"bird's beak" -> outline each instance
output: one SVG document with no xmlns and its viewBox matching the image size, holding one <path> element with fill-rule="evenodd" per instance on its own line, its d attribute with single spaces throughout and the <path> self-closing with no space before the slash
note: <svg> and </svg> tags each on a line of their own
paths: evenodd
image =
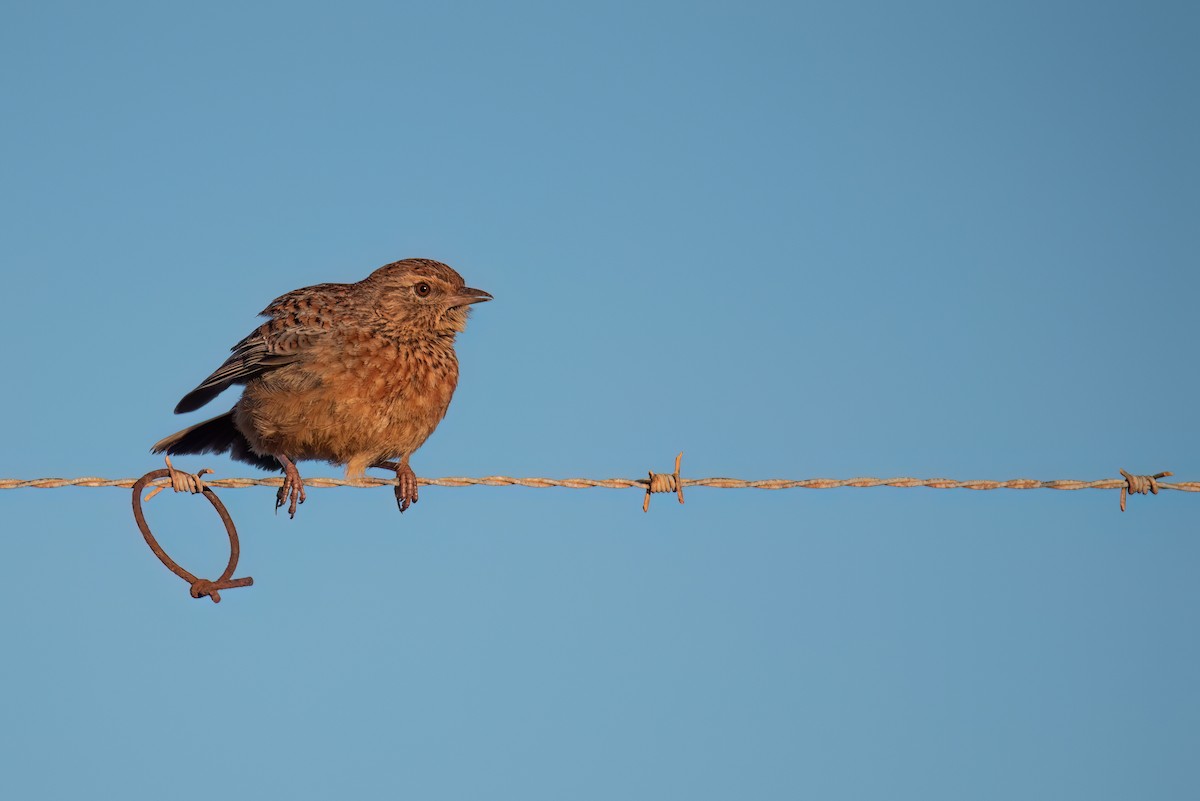
<svg viewBox="0 0 1200 801">
<path fill-rule="evenodd" d="M 493 299 L 492 295 L 482 290 L 471 288 L 464 288 L 448 299 L 451 307 L 455 307 L 464 306 L 476 303 L 489 301 Z"/>
</svg>

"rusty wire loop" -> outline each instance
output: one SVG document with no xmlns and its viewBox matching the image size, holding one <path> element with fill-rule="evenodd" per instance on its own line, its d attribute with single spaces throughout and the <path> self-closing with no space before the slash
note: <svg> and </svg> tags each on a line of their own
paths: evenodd
<svg viewBox="0 0 1200 801">
<path fill-rule="evenodd" d="M 1172 472 L 1166 471 L 1151 475 L 1132 475 L 1121 468 L 1120 473 L 1124 476 L 1126 485 L 1121 487 L 1120 496 L 1120 511 L 1125 512 L 1127 494 L 1158 494 L 1160 486 L 1157 479 L 1173 476 Z"/>
<path fill-rule="evenodd" d="M 649 471 L 649 477 L 647 481 L 646 490 L 643 506 L 643 513 L 648 512 L 651 493 L 677 492 L 679 503 L 684 504 L 683 485 L 680 475 L 682 452 L 677 455 L 675 463 L 675 471 L 671 474 L 659 474 Z"/>
<path fill-rule="evenodd" d="M 148 472 L 134 483 L 132 493 L 133 514 L 146 543 L 165 566 L 190 585 L 190 593 L 193 598 L 210 597 L 215 604 L 221 601 L 219 590 L 241 587 L 252 586 L 252 577 L 232 578 L 240 555 L 240 547 L 235 526 L 226 508 L 200 477 L 213 471 L 205 469 L 194 475 L 187 474 L 173 468 L 168 460 L 168 468 Z M 204 495 L 215 509 L 223 522 L 230 542 L 230 556 L 225 570 L 217 580 L 210 580 L 196 577 L 173 560 L 161 546 L 151 532 L 143 513 L 141 492 L 153 482 L 163 478 L 167 479 L 177 492 L 184 491 Z M 163 485 L 159 485 L 145 497 L 146 502 L 163 489 Z"/>
</svg>

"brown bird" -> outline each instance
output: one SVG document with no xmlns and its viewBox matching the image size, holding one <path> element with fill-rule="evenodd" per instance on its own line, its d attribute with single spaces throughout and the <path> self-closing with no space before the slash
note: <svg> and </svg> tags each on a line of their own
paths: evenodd
<svg viewBox="0 0 1200 801">
<path fill-rule="evenodd" d="M 486 291 L 466 287 L 461 275 L 447 265 L 427 259 L 407 259 L 386 265 L 354 284 L 325 283 L 296 290 L 277 298 L 260 314 L 270 319 L 232 348 L 232 355 L 174 408 L 177 414 L 200 408 L 233 384 L 245 384 L 242 396 L 229 412 L 170 435 L 152 446 L 152 452 L 172 454 L 229 453 L 232 458 L 269 470 L 282 469 L 285 479 L 276 497 L 276 510 L 288 501 L 291 517 L 307 496 L 295 462 L 314 459 L 345 466 L 347 477 L 360 477 L 368 466 L 394 470 L 397 476 L 396 498 L 401 513 L 418 500 L 417 481 L 408 461 L 445 416 L 459 377 L 454 346 L 456 335 L 465 330 L 470 305 L 493 299 Z"/>
</svg>

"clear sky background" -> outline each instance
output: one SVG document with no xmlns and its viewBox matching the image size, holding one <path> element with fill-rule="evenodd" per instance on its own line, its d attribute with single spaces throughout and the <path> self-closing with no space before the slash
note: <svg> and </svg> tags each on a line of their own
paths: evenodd
<svg viewBox="0 0 1200 801">
<path fill-rule="evenodd" d="M 419 475 L 640 477 L 684 454 L 685 476 L 1107 479 L 1123 468 L 1200 480 L 1195 353 L 1200 205 L 1200 13 L 1193 2 L 1039 2 L 494 4 L 306 3 L 7 3 L 0 15 L 0 274 L 3 288 L 0 477 L 137 476 L 162 466 L 149 444 L 234 402 L 232 391 L 201 413 L 175 418 L 170 410 L 256 323 L 255 313 L 280 293 L 317 282 L 357 280 L 384 263 L 411 255 L 444 260 L 497 299 L 477 309 L 459 347 L 463 378 L 447 419 L 412 462 Z M 638 491 L 433 487 L 401 518 L 387 489 L 314 489 L 294 522 L 274 513 L 272 489 L 221 491 L 240 526 L 247 588 L 199 602 L 145 548 L 120 488 L 0 492 L 0 795 L 6 798 L 717 799 L 1189 799 L 1199 797 L 1200 495 L 1137 496 L 1121 515 L 1115 491 L 691 490 L 683 507 L 661 495 L 644 516 Z M 218 574 L 226 559 L 217 520 L 202 500 L 165 494 L 147 508 L 168 549 L 196 573 Z M 259 474 L 222 456 L 178 460 L 225 477 Z M 306 475 L 341 475 L 337 468 L 307 463 Z"/>
</svg>

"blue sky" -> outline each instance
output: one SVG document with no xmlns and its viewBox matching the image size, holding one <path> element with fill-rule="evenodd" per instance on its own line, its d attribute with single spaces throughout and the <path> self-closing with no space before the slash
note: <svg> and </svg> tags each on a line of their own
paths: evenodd
<svg viewBox="0 0 1200 801">
<path fill-rule="evenodd" d="M 1194 339 L 1200 194 L 1197 10 L 1188 3 L 645 3 L 641 4 L 8 4 L 0 14 L 0 262 L 6 310 L 0 477 L 136 476 L 161 466 L 148 445 L 202 415 L 172 416 L 174 403 L 220 362 L 271 298 L 309 283 L 358 280 L 380 264 L 411 255 L 445 260 L 497 300 L 478 308 L 459 346 L 463 378 L 447 419 L 412 462 L 418 475 L 640 476 L 684 453 L 684 475 L 752 478 L 873 475 L 1093 479 L 1170 469 L 1183 481 L 1200 478 Z M 684 507 L 662 497 L 643 516 L 637 491 L 429 488 L 402 518 L 387 490 L 315 489 L 294 521 L 274 514 L 270 489 L 222 491 L 242 533 L 242 570 L 256 585 L 201 603 L 155 561 L 133 526 L 126 489 L 19 490 L 2 492 L 0 796 L 19 798 L 200 795 L 446 799 L 773 798 L 1195 798 L 1197 791 L 1197 496 L 1136 497 L 1121 515 L 1115 492 L 692 490 Z M 216 520 L 201 500 L 160 495 L 148 510 L 168 549 L 195 572 L 217 574 L 225 561 Z M 178 460 L 224 477 L 256 474 L 220 456 Z"/>
</svg>

